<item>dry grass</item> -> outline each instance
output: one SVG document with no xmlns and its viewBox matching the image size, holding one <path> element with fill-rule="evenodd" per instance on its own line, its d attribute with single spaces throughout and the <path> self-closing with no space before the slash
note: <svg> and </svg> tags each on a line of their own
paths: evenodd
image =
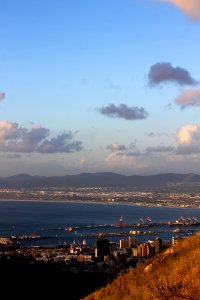
<svg viewBox="0 0 200 300">
<path fill-rule="evenodd" d="M 141 265 L 129 273 L 119 277 L 114 282 L 84 298 L 84 300 L 143 300 L 182 300 L 180 299 L 196 300 L 200 300 L 200 232 L 194 236 L 185 240 L 179 245 L 173 248 L 172 249 L 171 254 L 169 250 L 157 256 L 152 260 L 145 261 L 147 262 Z"/>
</svg>

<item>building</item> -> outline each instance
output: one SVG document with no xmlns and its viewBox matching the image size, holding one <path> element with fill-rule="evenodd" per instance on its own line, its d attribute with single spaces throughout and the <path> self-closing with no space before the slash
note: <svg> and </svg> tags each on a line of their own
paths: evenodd
<svg viewBox="0 0 200 300">
<path fill-rule="evenodd" d="M 135 238 L 131 238 L 130 235 L 128 240 L 129 244 L 129 248 L 131 248 L 137 245 L 136 239 Z"/>
<path fill-rule="evenodd" d="M 172 246 L 174 246 L 180 244 L 182 242 L 182 238 L 180 237 L 172 237 Z"/>
<path fill-rule="evenodd" d="M 97 240 L 97 247 L 95 252 L 95 256 L 101 259 L 102 260 L 104 260 L 104 256 L 110 255 L 110 243 L 108 239 L 107 239 L 102 238 Z"/>
<path fill-rule="evenodd" d="M 120 249 L 130 248 L 129 247 L 129 243 L 128 239 L 120 239 L 119 244 Z"/>
<path fill-rule="evenodd" d="M 147 244 L 139 244 L 138 247 L 138 256 L 144 258 L 148 257 L 147 256 Z"/>
<path fill-rule="evenodd" d="M 155 254 L 160 252 L 162 249 L 162 241 L 158 236 L 154 241 Z"/>
<path fill-rule="evenodd" d="M 110 250 L 112 254 L 117 248 L 117 243 L 111 242 L 110 243 Z"/>
<path fill-rule="evenodd" d="M 120 249 L 129 248 L 131 248 L 135 246 L 136 245 L 136 241 L 135 238 L 128 237 L 130 238 L 126 239 L 122 239 L 119 241 L 119 245 Z"/>
<path fill-rule="evenodd" d="M 132 256 L 137 257 L 138 255 L 138 248 L 136 247 L 132 248 L 131 247 L 132 255 Z"/>
<path fill-rule="evenodd" d="M 148 242 L 141 244 L 139 244 L 137 249 L 138 255 L 138 256 L 142 258 L 146 258 L 152 256 L 155 252 L 153 251 L 155 251 L 153 246 Z M 136 254 L 136 250 L 134 250 L 135 255 Z"/>
</svg>

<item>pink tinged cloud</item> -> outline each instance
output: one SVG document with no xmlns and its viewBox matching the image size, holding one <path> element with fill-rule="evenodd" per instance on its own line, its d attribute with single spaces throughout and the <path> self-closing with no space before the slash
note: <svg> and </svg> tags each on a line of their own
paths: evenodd
<svg viewBox="0 0 200 300">
<path fill-rule="evenodd" d="M 33 152 L 46 153 L 63 153 L 76 152 L 82 149 L 82 142 L 74 140 L 74 134 L 71 132 L 65 132 L 57 136 L 50 138 L 52 139 L 47 139 L 48 136 L 50 136 L 50 130 L 46 128 L 39 126 L 35 126 L 30 129 L 24 128 L 19 126 L 19 124 L 6 121 L 0 121 L 0 152 L 14 152 L 29 153 Z"/>
<path fill-rule="evenodd" d="M 5 93 L 0 92 L 0 103 L 3 99 L 4 101 L 5 95 Z"/>
<path fill-rule="evenodd" d="M 112 152 L 121 151 L 126 150 L 126 146 L 114 143 L 115 144 L 111 144 L 107 146 L 107 150 L 108 149 Z"/>
<path fill-rule="evenodd" d="M 0 121 L 0 151 L 5 152 L 31 152 L 35 151 L 38 144 L 39 143 L 49 134 L 49 130 L 45 128 L 37 127 L 39 128 L 33 128 L 29 131 L 25 128 L 20 127 L 19 124 L 10 122 L 8 121 Z"/>
<path fill-rule="evenodd" d="M 195 124 L 187 124 L 179 129 L 177 135 L 178 141 L 180 145 L 187 145 L 192 143 L 196 134 L 200 132 L 200 127 Z"/>
<path fill-rule="evenodd" d="M 81 156 L 80 161 L 79 159 L 80 165 L 84 165 L 86 161 L 86 158 L 83 156 Z"/>
<path fill-rule="evenodd" d="M 200 152 L 200 128 L 198 125 L 194 124 L 187 124 L 179 129 L 177 133 L 178 145 L 178 146 L 176 150 L 176 154 L 187 155 L 199 154 Z"/>
<path fill-rule="evenodd" d="M 6 140 L 14 138 L 18 125 L 17 123 L 13 123 L 6 121 L 2 120 L 4 121 L 0 121 L 0 144 L 4 143 L 5 140 L 6 142 Z"/>
<path fill-rule="evenodd" d="M 157 1 L 163 2 L 167 2 L 171 3 L 180 9 L 187 15 L 193 19 L 196 20 L 200 20 L 200 1 L 198 0 L 159 0 Z"/>
<path fill-rule="evenodd" d="M 184 92 L 179 96 L 175 99 L 176 104 L 178 105 L 183 109 L 189 106 L 200 106 L 200 90 L 196 89 L 191 89 Z"/>
<path fill-rule="evenodd" d="M 128 156 L 125 154 L 119 155 L 115 152 L 111 152 L 105 159 L 107 166 L 114 168 L 120 168 L 118 167 L 126 168 L 126 170 L 136 168 L 140 169 L 143 168 L 148 167 L 148 164 L 143 160 L 145 159 L 140 160 L 137 158 L 133 156 Z"/>
</svg>

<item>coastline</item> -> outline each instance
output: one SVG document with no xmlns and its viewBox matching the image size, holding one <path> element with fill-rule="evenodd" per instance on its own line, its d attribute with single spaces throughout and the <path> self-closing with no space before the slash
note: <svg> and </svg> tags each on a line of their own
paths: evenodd
<svg viewBox="0 0 200 300">
<path fill-rule="evenodd" d="M 156 205 L 140 204 L 131 202 L 117 201 L 113 202 L 109 201 L 105 202 L 100 201 L 82 200 L 72 200 L 74 201 L 68 200 L 47 200 L 25 199 L 27 200 L 21 199 L 0 199 L 0 202 L 23 202 L 46 203 L 72 203 L 77 204 L 75 203 L 85 204 L 89 204 L 108 205 L 120 205 L 131 206 L 142 207 L 159 208 L 178 209 L 185 209 L 200 210 L 200 207 L 192 206 L 180 206 L 160 205 Z"/>
</svg>

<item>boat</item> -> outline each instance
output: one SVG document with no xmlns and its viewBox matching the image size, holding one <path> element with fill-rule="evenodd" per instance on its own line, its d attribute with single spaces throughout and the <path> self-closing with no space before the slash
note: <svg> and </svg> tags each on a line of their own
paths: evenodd
<svg viewBox="0 0 200 300">
<path fill-rule="evenodd" d="M 73 228 L 72 227 L 68 227 L 64 229 L 68 232 L 72 232 L 73 230 Z"/>
<path fill-rule="evenodd" d="M 116 224 L 116 227 L 124 227 L 125 225 L 125 223 L 123 219 L 123 216 L 121 216 Z"/>
</svg>

